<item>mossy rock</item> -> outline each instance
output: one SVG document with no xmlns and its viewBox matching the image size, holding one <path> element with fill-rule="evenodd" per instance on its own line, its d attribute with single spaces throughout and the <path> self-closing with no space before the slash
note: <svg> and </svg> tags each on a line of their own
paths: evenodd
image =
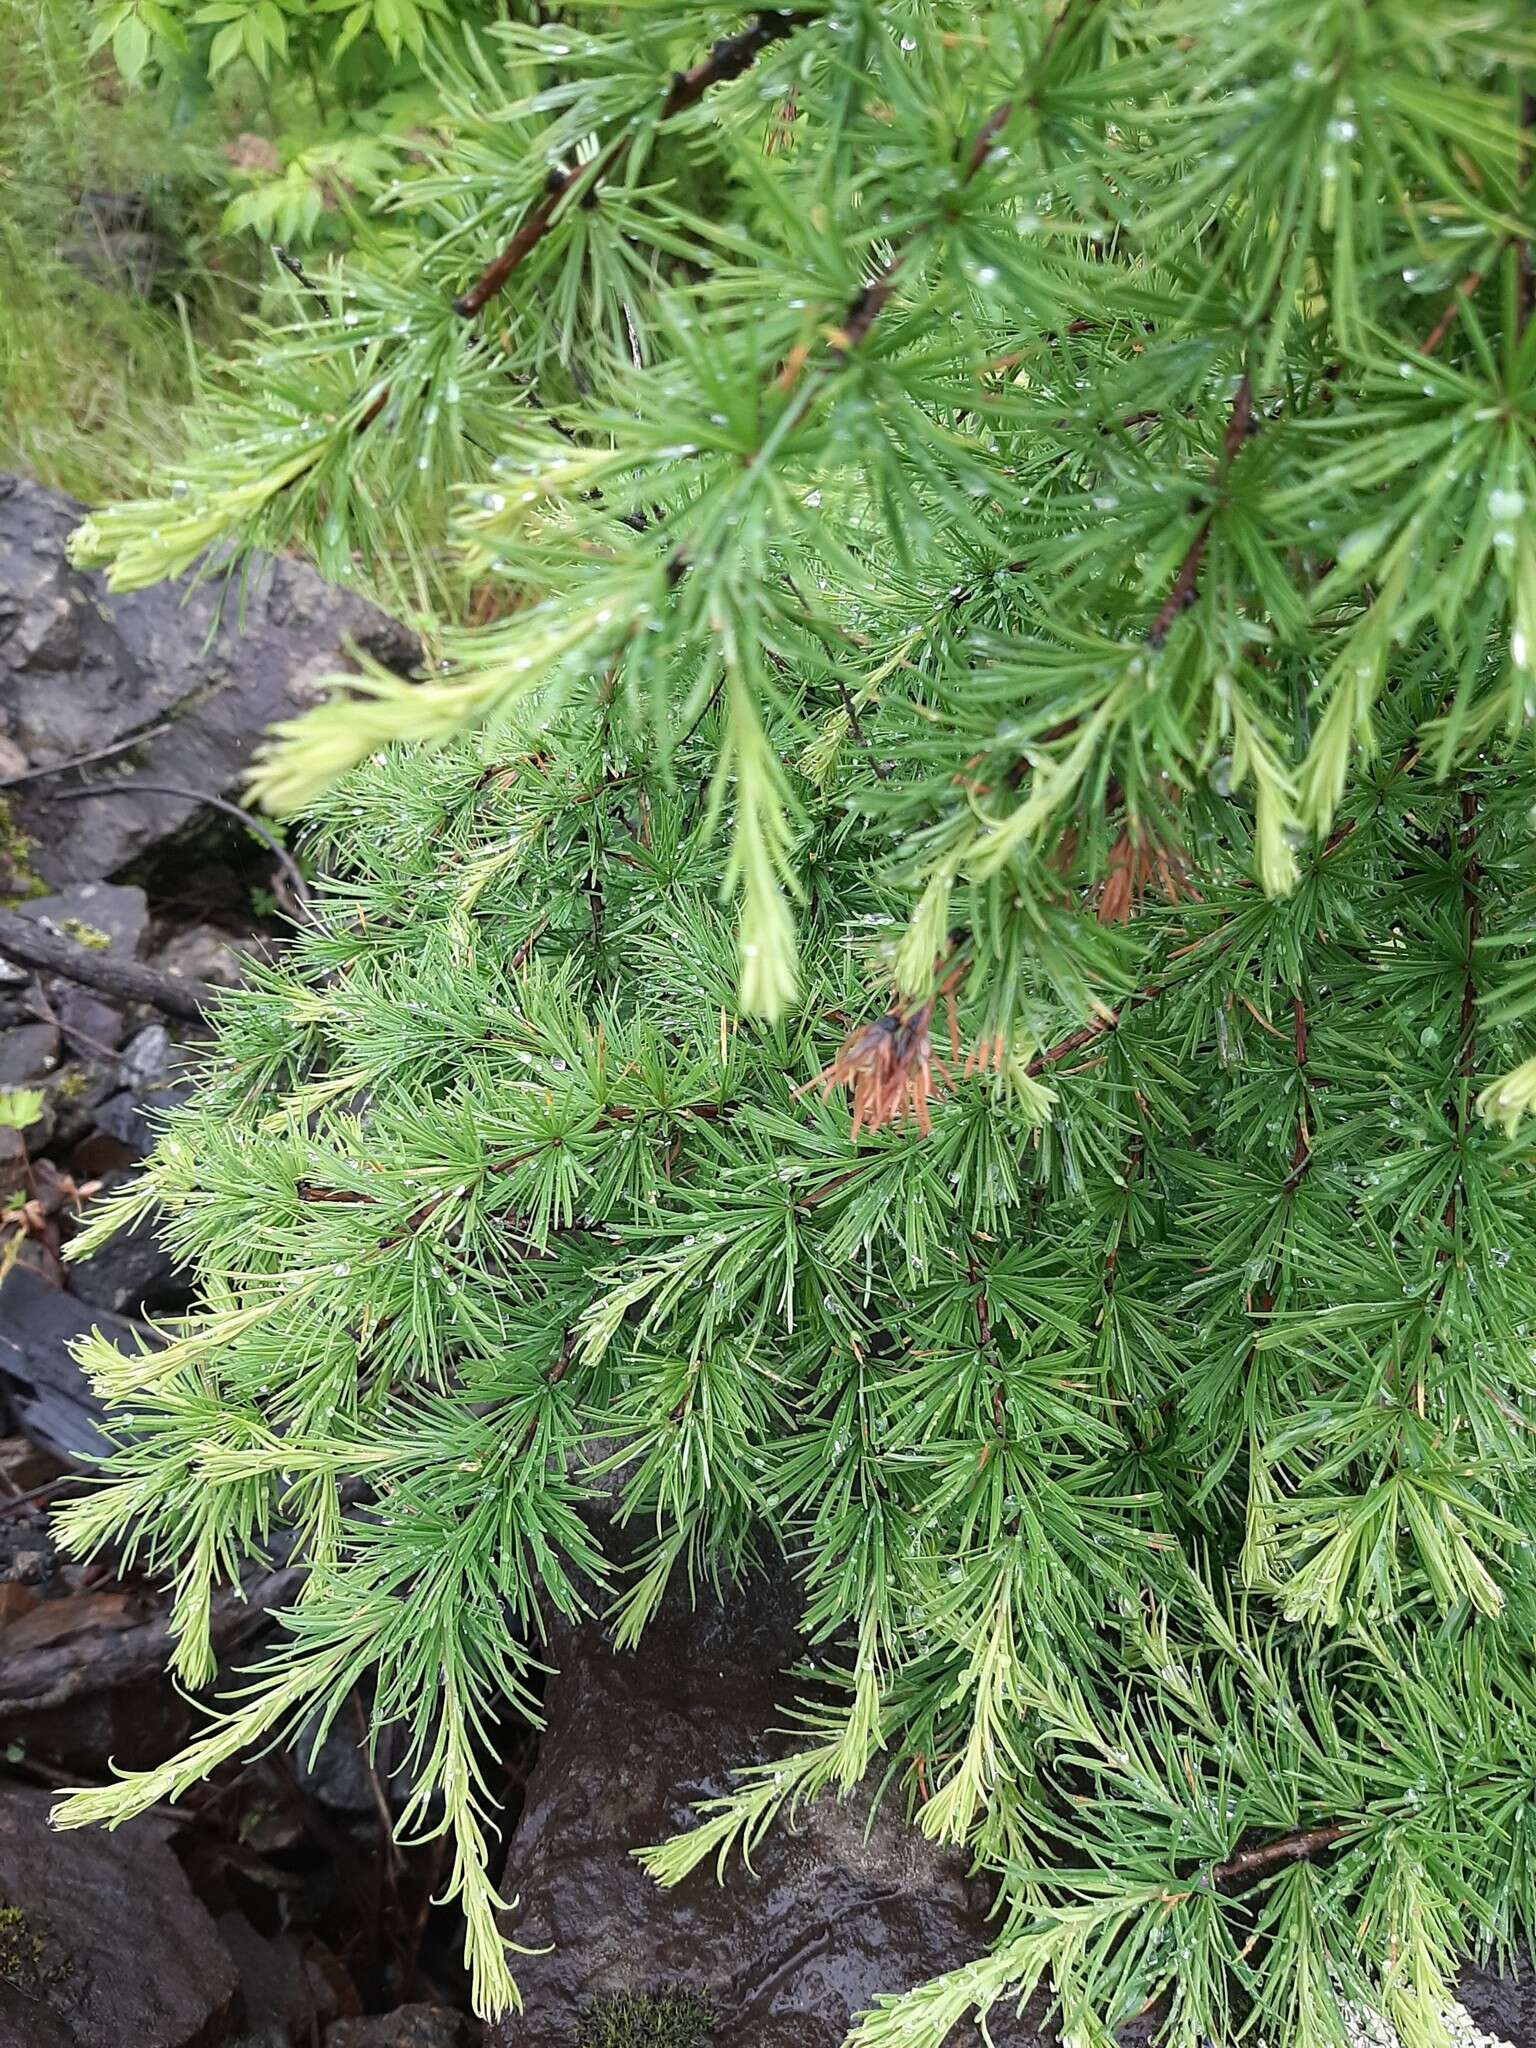
<svg viewBox="0 0 1536 2048">
<path fill-rule="evenodd" d="M 618 1993 L 595 2000 L 582 2017 L 576 2048 L 709 2048 L 714 2017 L 707 2001 L 692 1991 L 675 1989 L 649 1993 Z"/>
<path fill-rule="evenodd" d="M 86 949 L 105 952 L 111 948 L 112 942 L 110 934 L 76 917 L 66 917 L 60 921 L 60 929 L 64 935 Z"/>
<path fill-rule="evenodd" d="M 34 1994 L 45 1986 L 60 1984 L 71 1973 L 70 1958 L 61 1951 L 57 1940 L 45 1926 L 36 1924 L 23 1908 L 0 1898 L 0 1979 L 22 1992 Z"/>
<path fill-rule="evenodd" d="M 34 872 L 30 863 L 35 841 L 16 823 L 10 807 L 4 797 L 0 795 L 0 902 L 14 901 L 46 894 L 46 885 Z"/>
</svg>

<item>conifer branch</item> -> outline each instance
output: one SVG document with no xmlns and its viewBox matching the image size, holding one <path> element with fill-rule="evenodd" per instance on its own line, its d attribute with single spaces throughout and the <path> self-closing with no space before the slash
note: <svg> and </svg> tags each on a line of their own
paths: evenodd
<svg viewBox="0 0 1536 2048">
<path fill-rule="evenodd" d="M 1242 1881 L 1265 1874 L 1276 1867 L 1310 1859 L 1340 1841 L 1349 1831 L 1344 1823 L 1327 1823 L 1291 1833 L 1238 1851 L 1225 1861 L 1212 1867 L 1207 1875 L 1214 1886 Z"/>
<path fill-rule="evenodd" d="M 1536 251 L 1533 247 L 1533 234 L 1527 231 L 1518 241 L 1516 254 L 1517 272 L 1515 317 L 1517 334 L 1523 337 L 1536 307 Z M 1523 192 L 1529 198 L 1533 182 L 1533 167 L 1536 163 L 1536 88 L 1528 87 L 1521 93 L 1520 106 L 1521 151 L 1520 179 Z"/>
<path fill-rule="evenodd" d="M 905 249 L 896 251 L 854 297 L 832 339 L 835 354 L 850 356 L 866 339 L 893 292 L 909 252 Z M 962 188 L 971 183 L 988 159 L 1013 112 L 1014 101 L 1008 99 L 995 108 L 981 124 L 966 153 L 961 180 Z"/>
<path fill-rule="evenodd" d="M 1297 1128 L 1290 1168 L 1283 1190 L 1286 1195 L 1293 1195 L 1311 1165 L 1312 1155 L 1307 1113 L 1308 1099 L 1307 1064 L 1308 1038 L 1308 1020 L 1303 996 L 1299 990 L 1293 993 L 1293 1040 L 1295 1061 L 1300 1089 L 1297 1117 Z"/>
<path fill-rule="evenodd" d="M 472 318 L 504 289 L 519 266 L 551 230 L 564 200 L 583 182 L 591 191 L 609 174 L 632 140 L 628 133 L 612 140 L 593 163 L 551 169 L 544 191 L 525 214 L 512 238 L 472 284 L 453 301 L 454 310 L 463 318 Z M 763 51 L 815 18 L 812 12 L 771 10 L 760 13 L 746 29 L 718 41 L 704 58 L 671 79 L 657 118 L 662 125 L 697 105 L 712 87 L 743 76 Z"/>
<path fill-rule="evenodd" d="M 1460 889 L 1464 958 L 1458 1013 L 1456 1075 L 1460 1083 L 1447 1106 L 1447 1116 L 1457 1138 L 1458 1174 L 1447 1199 L 1443 1219 L 1448 1238 L 1454 1238 L 1460 1213 L 1465 1146 L 1472 1106 L 1467 1094 L 1476 1066 L 1476 1032 L 1478 993 L 1474 972 L 1477 944 L 1481 934 L 1480 867 L 1478 855 L 1478 802 L 1474 787 L 1464 780 L 1458 798 L 1460 829 L 1452 842 L 1459 849 L 1462 864 Z M 1447 1268 L 1436 1290 L 1435 1307 L 1442 1306 L 1448 1291 L 1453 1244 L 1444 1245 L 1437 1261 Z"/>
<path fill-rule="evenodd" d="M 1244 371 L 1230 407 L 1220 453 L 1206 493 L 1211 502 L 1181 562 L 1170 589 L 1147 634 L 1147 644 L 1154 649 L 1162 647 L 1176 619 L 1196 601 L 1200 579 L 1217 512 L 1217 501 L 1237 456 L 1254 426 L 1253 392 L 1249 374 Z"/>
<path fill-rule="evenodd" d="M 1066 0 L 1052 21 L 1042 46 L 1042 55 L 1048 54 L 1059 39 L 1071 29 L 1077 28 L 1095 8 L 1099 0 Z"/>
<path fill-rule="evenodd" d="M 651 82 L 610 9 L 547 96 L 554 124 L 474 280 L 462 238 L 505 204 L 505 136 L 530 109 L 486 67 L 438 152 L 404 174 L 416 255 L 356 265 L 335 318 L 265 330 L 165 493 L 92 523 L 126 588 L 233 549 L 301 547 L 361 583 L 462 562 L 485 603 L 417 682 L 369 670 L 296 729 L 265 791 L 291 809 L 323 796 L 315 857 L 335 891 L 252 997 L 222 1006 L 217 1057 L 119 1214 L 157 1204 L 208 1286 L 165 1351 L 85 1353 L 121 1427 L 105 1483 L 66 1511 L 81 1547 L 129 1541 L 178 1584 L 184 1673 L 205 1667 L 211 1587 L 271 1514 L 317 1557 L 285 1652 L 170 1774 L 94 1794 L 72 1817 L 114 1817 L 352 1697 L 362 1658 L 444 1788 L 481 2007 L 516 2002 L 497 1934 L 471 1742 L 482 1704 L 526 1690 L 543 1614 L 602 1582 L 600 1473 L 655 1536 L 619 1613 L 628 1648 L 676 1575 L 729 1581 L 761 1531 L 802 1564 L 815 1683 L 797 1689 L 804 1748 L 755 1772 L 646 1864 L 670 1882 L 888 1752 L 925 1828 L 1000 1874 L 997 1947 L 859 2022 L 860 2048 L 936 2048 L 972 2015 L 1046 1980 L 1094 2039 L 1171 1987 L 1188 2037 L 1335 2035 L 1334 1937 L 1350 1928 L 1364 2002 L 1433 2014 L 1453 1939 L 1508 1944 L 1529 1890 L 1503 1820 L 1536 1778 L 1528 1630 L 1488 1625 L 1533 1526 L 1536 1281 L 1536 1182 L 1469 1128 L 1480 1029 L 1536 1011 L 1531 752 L 1519 729 L 1536 635 L 1532 453 L 1507 385 L 1531 349 L 1511 189 L 1529 170 L 1509 117 L 1531 72 L 1508 8 L 1450 10 L 1428 67 L 1412 11 L 1377 9 L 1360 39 L 1339 9 L 1143 7 L 1131 50 L 1092 0 L 981 6 L 974 36 L 907 0 L 868 0 L 855 75 L 812 27 L 730 93 L 724 119 L 685 113 L 792 18 L 745 3 L 734 35 L 677 78 Z M 794 148 L 743 105 L 794 80 Z M 488 316 L 527 296 L 493 349 L 450 309 L 458 289 Z M 662 188 L 639 170 L 666 122 L 688 171 Z M 785 1009 L 794 958 L 796 1018 L 733 1031 L 730 1005 Z M 1500 1093 L 1515 1125 L 1536 1106 L 1536 1059 Z M 619 239 L 581 235 L 576 207 L 601 189 Z M 927 883 L 903 934 L 890 931 L 915 868 Z M 842 1120 L 804 1096 L 849 1089 Z"/>
<path fill-rule="evenodd" d="M 1478 851 L 1478 797 L 1470 782 L 1463 784 L 1459 800 L 1461 827 L 1462 876 L 1461 891 L 1466 960 L 1458 1022 L 1460 1071 L 1464 1079 L 1470 1079 L 1476 1065 L 1476 1020 L 1478 993 L 1474 971 L 1477 947 L 1482 933 L 1482 910 L 1480 892 L 1481 866 Z"/>
<path fill-rule="evenodd" d="M 1157 999 L 1165 992 L 1162 983 L 1154 983 L 1134 992 L 1118 1010 L 1107 1010 L 1033 1056 L 1026 1066 L 1026 1073 L 1033 1078 L 1091 1045 L 1107 1034 L 1116 1030 L 1130 1010 Z"/>
</svg>

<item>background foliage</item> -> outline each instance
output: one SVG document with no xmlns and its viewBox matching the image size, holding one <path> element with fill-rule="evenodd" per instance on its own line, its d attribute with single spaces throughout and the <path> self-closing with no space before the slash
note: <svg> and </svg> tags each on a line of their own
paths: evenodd
<svg viewBox="0 0 1536 2048">
<path fill-rule="evenodd" d="M 178 450 L 180 413 L 199 390 L 200 354 L 232 345 L 246 317 L 260 312 L 281 272 L 270 245 L 307 249 L 350 239 L 349 214 L 411 168 L 407 142 L 416 124 L 431 121 L 439 103 L 422 69 L 424 16 L 411 4 L 339 11 L 292 5 L 142 6 L 103 0 L 9 0 L 0 17 L 0 460 L 90 500 L 141 488 Z M 124 256 L 117 235 L 126 208 L 133 233 L 155 244 L 147 275 Z M 439 25 L 480 19 L 473 9 L 428 8 Z"/>
</svg>

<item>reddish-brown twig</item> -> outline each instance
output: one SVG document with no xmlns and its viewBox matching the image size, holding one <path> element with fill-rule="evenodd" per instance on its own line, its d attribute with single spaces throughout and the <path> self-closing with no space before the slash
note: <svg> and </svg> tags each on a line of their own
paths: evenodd
<svg viewBox="0 0 1536 2048">
<path fill-rule="evenodd" d="M 627 148 L 630 137 L 624 134 L 610 143 L 593 164 L 578 164 L 551 170 L 542 195 L 528 208 L 511 239 L 471 285 L 454 300 L 454 311 L 470 319 L 503 290 L 518 267 L 551 230 L 563 202 L 579 184 L 591 191 L 604 179 Z M 764 50 L 813 18 L 809 13 L 771 10 L 760 13 L 746 29 L 717 41 L 705 58 L 672 78 L 657 119 L 664 124 L 697 104 L 712 87 L 741 76 Z"/>
<path fill-rule="evenodd" d="M 1168 593 L 1147 635 L 1148 646 L 1160 648 L 1178 617 L 1194 603 L 1199 591 L 1200 579 L 1214 524 L 1216 509 L 1214 502 L 1204 515 L 1183 558 Z M 1248 374 L 1243 374 L 1233 399 L 1221 448 L 1209 488 L 1209 495 L 1214 498 L 1224 486 L 1233 464 L 1254 425 L 1253 391 Z"/>
<path fill-rule="evenodd" d="M 1210 1870 L 1210 1879 L 1216 1884 L 1232 1882 L 1260 1875 L 1279 1865 L 1306 1860 L 1338 1842 L 1347 1831 L 1343 1823 L 1329 1823 L 1294 1832 L 1271 1841 L 1242 1849 Z"/>
</svg>

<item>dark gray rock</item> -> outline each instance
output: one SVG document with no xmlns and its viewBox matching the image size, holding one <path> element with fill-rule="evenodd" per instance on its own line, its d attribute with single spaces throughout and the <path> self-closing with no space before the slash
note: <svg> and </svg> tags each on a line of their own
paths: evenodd
<svg viewBox="0 0 1536 2048">
<path fill-rule="evenodd" d="M 60 1034 L 56 1026 L 41 1021 L 12 1026 L 0 1036 L 0 1087 L 16 1087 L 43 1080 L 57 1064 L 61 1046 Z"/>
<path fill-rule="evenodd" d="M 133 776 L 223 794 L 238 782 L 266 728 L 314 702 L 321 679 L 348 667 L 347 641 L 396 668 L 410 668 L 420 653 L 412 636 L 355 595 L 329 587 L 305 566 L 286 559 L 266 560 L 255 574 L 243 606 L 233 591 L 219 621 L 220 592 L 212 582 L 193 589 L 185 579 L 140 592 L 111 596 L 100 573 L 71 569 L 65 554 L 66 539 L 84 513 L 76 502 L 23 479 L 0 475 L 0 732 L 36 769 L 144 736 L 139 746 L 86 771 L 89 780 Z M 27 858 L 33 871 L 54 888 L 107 875 L 179 830 L 198 810 L 193 799 L 151 794 L 52 805 L 49 778 L 22 784 L 5 793 L 14 824 L 35 842 Z"/>
<path fill-rule="evenodd" d="M 323 1949 L 312 1955 L 292 1933 L 281 1932 L 266 1938 L 241 1912 L 221 1912 L 216 1924 L 219 1936 L 234 1962 L 240 1979 L 240 2031 L 231 2039 L 230 2048 L 312 2048 L 331 2021 L 358 2008 L 355 1992 L 342 1973 L 343 2004 L 335 1978 L 341 1967 Z M 330 1967 L 321 1967 L 321 1956 Z"/>
<path fill-rule="evenodd" d="M 187 1100 L 191 1092 L 190 1084 L 145 1090 L 125 1090 L 110 1097 L 95 1111 L 95 1127 L 115 1139 L 136 1157 L 145 1157 L 153 1149 L 164 1115 Z"/>
<path fill-rule="evenodd" d="M 150 956 L 152 964 L 165 973 L 217 987 L 236 988 L 243 982 L 249 960 L 262 954 L 261 941 L 249 936 L 237 936 L 211 924 L 196 924 L 180 930 Z"/>
<path fill-rule="evenodd" d="M 45 1086 L 47 1113 L 51 1124 L 50 1143 L 55 1151 L 63 1151 L 85 1137 L 94 1127 L 98 1107 L 119 1089 L 120 1081 L 117 1065 L 109 1057 L 99 1058 L 85 1053 L 57 1071 Z"/>
<path fill-rule="evenodd" d="M 142 889 L 98 880 L 85 882 L 52 895 L 30 899 L 16 905 L 20 914 L 47 925 L 62 935 L 121 958 L 137 958 L 148 924 L 148 902 Z"/>
<path fill-rule="evenodd" d="M 47 983 L 46 996 L 70 1052 L 89 1058 L 109 1055 L 117 1048 L 125 1029 L 125 1020 L 121 1009 L 77 984 L 55 979 Z"/>
<path fill-rule="evenodd" d="M 1522 1957 L 1518 1968 L 1508 1977 L 1493 1976 L 1481 1969 L 1469 1967 L 1457 1986 L 1458 2001 L 1481 2030 L 1512 2048 L 1536 2048 L 1536 1978 L 1528 1957 Z"/>
<path fill-rule="evenodd" d="M 8 1198 L 22 1189 L 26 1181 L 29 1156 L 26 1138 L 23 1132 L 11 1126 L 0 1125 L 0 1204 L 4 1204 Z"/>
<path fill-rule="evenodd" d="M 93 1104 L 93 1125 L 126 1148 L 134 1157 L 144 1157 L 152 1148 L 165 1113 L 188 1099 L 193 1083 L 183 1071 L 188 1049 L 174 1040 L 162 1024 L 150 1024 L 134 1035 L 117 1055 L 105 1101 L 98 1095 Z"/>
<path fill-rule="evenodd" d="M 89 1307 L 109 1312 L 125 1312 L 133 1316 L 160 1307 L 172 1292 L 185 1292 L 190 1280 L 164 1245 L 153 1215 L 117 1232 L 114 1237 L 88 1258 L 66 1267 L 67 1289 Z"/>
<path fill-rule="evenodd" d="M 616 1656 L 596 1625 L 565 1633 L 550 1653 L 558 1668 L 546 1701 L 548 1725 L 506 1869 L 503 1895 L 523 1901 L 507 1928 L 520 1942 L 551 1952 L 516 1958 L 526 2012 L 486 2029 L 487 2048 L 574 2048 L 584 2008 L 601 1996 L 686 1988 L 704 1995 L 718 2016 L 710 2048 L 839 2048 L 853 2017 L 882 1992 L 899 1991 L 982 1954 L 990 1945 L 987 1887 L 968 1878 L 966 1860 L 926 1842 L 893 1805 L 883 1806 L 866 1840 L 867 1794 L 841 1805 L 829 1796 L 771 1834 L 754 1853 L 755 1875 L 734 1860 L 722 1886 L 708 1864 L 672 1892 L 661 1892 L 628 1852 L 686 1828 L 693 1804 L 727 1790 L 726 1770 L 769 1758 L 784 1742 L 772 1733 L 794 1688 L 781 1674 L 799 1655 L 792 1591 L 782 1579 L 749 1584 L 724 1606 L 707 1596 L 691 1607 L 685 1587 L 670 1594 L 636 1654 Z M 988 2021 L 999 2048 L 1023 2048 L 1041 2037 L 1000 2007 Z"/>
<path fill-rule="evenodd" d="M 464 2014 L 450 2007 L 426 2004 L 411 2004 L 388 2014 L 336 2020 L 325 2032 L 325 2048 L 472 2048 L 474 2030 Z"/>
<path fill-rule="evenodd" d="M 16 1264 L 0 1283 L 0 1382 L 10 1390 L 21 1427 L 31 1440 L 72 1466 L 87 1465 L 107 1447 L 99 1426 L 102 1409 L 68 1347 L 99 1325 L 125 1350 L 135 1349 L 132 1327 L 116 1318 L 95 1313 L 25 1265 Z"/>
<path fill-rule="evenodd" d="M 101 1829 L 58 1834 L 48 1824 L 51 1795 L 9 1785 L 0 1792 L 0 1905 L 7 1909 L 10 1968 L 0 1966 L 0 2048 L 210 2048 L 225 2040 L 237 1982 L 234 1965 L 153 1820 L 110 1835 Z"/>
<path fill-rule="evenodd" d="M 372 1813 L 376 1808 L 376 1796 L 367 1756 L 355 1726 L 345 1717 L 332 1723 L 318 1749 L 312 1750 L 318 1723 L 312 1720 L 299 1733 L 290 1762 L 297 1781 L 313 1799 L 335 1812 L 355 1814 Z"/>
<path fill-rule="evenodd" d="M 123 1049 L 118 1065 L 124 1085 L 143 1087 L 154 1085 L 169 1073 L 176 1055 L 176 1051 L 166 1027 L 153 1023 L 137 1033 Z"/>
</svg>

